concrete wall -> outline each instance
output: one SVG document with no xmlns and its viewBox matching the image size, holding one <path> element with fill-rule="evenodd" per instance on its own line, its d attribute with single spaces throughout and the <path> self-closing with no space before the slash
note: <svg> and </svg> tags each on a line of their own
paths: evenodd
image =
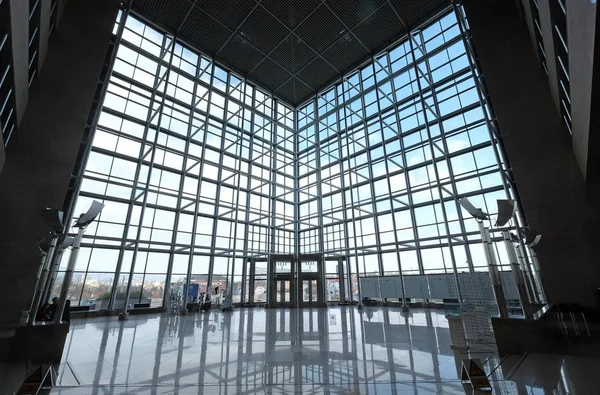
<svg viewBox="0 0 600 395">
<path fill-rule="evenodd" d="M 118 9 L 118 1 L 94 0 L 69 1 L 61 20 L 60 29 L 56 30 L 50 41 L 43 72 L 30 90 L 27 111 L 7 153 L 7 160 L 0 176 L 0 216 L 2 223 L 0 230 L 0 300 L 4 301 L 4 310 L 0 317 L 0 328 L 18 325 L 20 311 L 27 308 L 32 296 L 39 259 L 37 241 L 47 230 L 39 213 L 45 207 L 61 208 L 68 182 L 74 163 L 83 131 L 90 109 Z"/>
<path fill-rule="evenodd" d="M 507 155 L 513 170 L 527 220 L 531 227 L 542 232 L 543 238 L 537 249 L 550 300 L 594 305 L 593 291 L 600 285 L 600 267 L 598 256 L 598 242 L 600 238 L 600 192 L 597 184 L 586 184 L 580 171 L 571 146 L 570 140 L 562 128 L 559 114 L 552 100 L 546 75 L 540 67 L 528 37 L 527 27 L 520 14 L 517 3 L 503 0 L 468 0 L 464 5 L 479 60 L 504 142 Z"/>
<path fill-rule="evenodd" d="M 600 182 L 600 68 L 594 66 L 591 84 L 591 107 L 589 128 L 590 132 L 588 140 L 588 163 L 587 167 L 586 180 L 596 182 Z M 594 54 L 594 64 L 600 65 L 600 9 L 596 8 L 595 35 L 594 46 L 593 50 Z"/>
<path fill-rule="evenodd" d="M 29 13 L 29 1 L 17 0 L 11 0 L 10 4 L 11 18 L 11 34 L 13 57 L 13 64 L 16 106 L 17 128 L 20 124 L 24 115 L 28 100 L 28 88 L 29 40 L 29 25 L 28 21 Z"/>
<path fill-rule="evenodd" d="M 554 39 L 549 0 L 539 0 L 538 2 L 540 21 L 542 33 L 542 38 L 544 46 L 544 51 L 546 55 L 546 62 L 548 70 L 548 77 L 550 84 L 550 89 L 555 105 L 560 114 L 560 103 L 558 91 L 558 83 L 556 57 L 554 49 Z M 537 54 L 537 48 L 535 50 Z"/>
<path fill-rule="evenodd" d="M 571 100 L 572 108 L 571 112 L 572 118 L 573 149 L 582 172 L 587 180 L 588 160 L 588 149 L 590 129 L 590 117 L 592 88 L 591 84 L 594 65 L 594 49 L 596 18 L 596 3 L 588 1 L 567 2 L 567 30 L 569 53 L 569 61 Z"/>
<path fill-rule="evenodd" d="M 40 7 L 40 34 L 39 38 L 38 63 L 38 74 L 41 73 L 45 60 L 47 53 L 49 37 L 49 31 L 51 11 L 51 0 L 41 0 L 39 5 Z"/>
</svg>

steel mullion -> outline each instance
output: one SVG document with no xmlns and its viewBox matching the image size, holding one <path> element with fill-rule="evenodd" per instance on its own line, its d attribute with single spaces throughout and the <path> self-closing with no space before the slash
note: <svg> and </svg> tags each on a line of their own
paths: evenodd
<svg viewBox="0 0 600 395">
<path fill-rule="evenodd" d="M 456 181 L 446 138 L 446 133 L 443 124 L 440 120 L 438 124 L 440 131 L 440 140 L 442 143 L 444 156 L 447 162 L 450 180 L 449 183 L 452 189 L 451 195 L 454 197 L 454 201 L 459 221 L 460 228 L 463 235 L 466 234 L 466 229 L 464 223 L 465 220 L 462 214 L 458 200 L 458 191 L 456 187 Z M 439 104 L 437 97 L 436 87 L 432 84 L 431 87 L 431 95 L 435 109 L 437 118 L 440 119 L 440 113 Z M 465 248 L 465 252 L 470 271 L 474 273 L 474 267 L 471 254 L 469 248 Z M 424 61 L 427 73 L 431 74 L 430 59 L 428 58 Z M 478 148 L 471 147 L 464 150 L 466 152 L 473 152 Z M 438 177 L 437 181 L 441 189 L 441 181 Z M 502 170 L 498 162 L 498 169 L 501 173 Z M 461 155 L 463 150 L 461 152 L 457 152 L 455 156 Z M 449 240 L 449 249 L 453 248 Z M 445 42 L 444 47 L 448 49 L 448 46 Z M 422 41 L 424 39 L 420 31 L 421 39 Z M 458 276 L 456 273 L 456 279 L 458 282 Z M 445 211 L 443 216 L 447 217 Z M 480 176 L 478 171 L 476 176 Z M 434 140 L 430 139 L 432 144 Z M 450 238 L 450 234 L 448 231 L 448 235 Z"/>
<path fill-rule="evenodd" d="M 354 201 L 352 193 L 350 191 L 350 200 L 352 216 L 352 223 L 354 243 L 354 257 L 355 261 L 357 282 L 358 298 L 358 302 L 359 306 L 362 305 L 362 295 L 360 281 L 360 273 L 358 261 L 358 254 L 356 238 L 357 238 L 356 225 L 356 219 L 354 215 Z M 344 217 L 346 221 L 346 243 L 348 251 L 350 252 L 347 221 L 347 201 L 345 191 L 341 191 L 344 203 Z M 350 161 L 349 146 L 350 142 L 346 139 L 345 149 L 346 151 L 346 161 L 350 167 Z M 347 189 L 351 191 L 353 187 L 351 172 L 351 168 L 348 168 L 348 180 L 350 184 Z M 341 182 L 343 186 L 345 185 L 344 176 L 345 171 L 343 163 L 340 170 Z M 343 102 L 342 109 L 345 121 L 347 117 L 346 112 L 345 98 L 342 95 Z M 341 159 L 343 154 L 341 147 L 342 142 L 340 133 L 340 157 Z M 347 266 L 351 267 L 351 263 Z"/>
<path fill-rule="evenodd" d="M 223 184 L 221 179 L 222 175 L 222 169 L 224 153 L 223 147 L 225 143 L 225 139 L 221 139 L 219 150 L 219 160 L 217 177 L 217 181 L 216 183 L 218 187 L 216 192 L 214 212 L 214 218 L 211 244 L 209 264 L 209 270 L 207 284 L 207 291 L 212 292 L 212 279 L 213 279 L 217 237 L 217 230 L 219 221 L 219 213 L 221 189 Z M 227 114 L 228 104 L 228 100 L 226 100 L 223 108 L 224 114 Z M 212 102 L 209 102 L 208 114 L 213 105 Z M 213 74 L 211 78 L 214 80 L 214 65 L 213 68 Z"/>
<path fill-rule="evenodd" d="M 387 180 L 388 190 L 388 199 L 390 206 L 390 214 L 392 221 L 394 240 L 394 248 L 397 257 L 399 278 L 402 286 L 402 299 L 403 305 L 406 305 L 406 290 L 404 278 L 402 271 L 402 267 L 400 255 L 399 243 L 397 235 L 397 228 L 395 216 L 395 212 L 393 210 L 394 205 L 393 204 L 391 190 L 392 190 L 390 178 L 389 166 L 387 160 L 388 157 L 385 144 L 383 145 L 384 159 L 383 163 L 385 164 L 386 172 L 385 179 Z M 381 115 L 381 108 L 379 102 L 379 98 L 377 98 L 378 113 Z M 381 242 L 379 239 L 378 244 L 379 254 L 382 254 Z M 380 131 L 383 140 L 383 126 Z M 382 271 L 380 275 L 384 275 L 385 271 Z M 389 58 L 389 54 L 384 55 Z M 388 64 L 391 64 L 388 58 Z M 392 95 L 394 91 L 392 86 Z M 383 122 L 381 119 L 380 126 Z M 388 209 L 384 212 L 387 213 Z M 375 193 L 374 195 L 373 194 L 375 200 Z M 377 84 L 377 79 L 375 78 Z"/>
<path fill-rule="evenodd" d="M 138 186 L 141 170 L 143 166 L 143 154 L 146 147 L 146 141 L 150 126 L 149 122 L 143 122 L 144 132 L 137 161 L 136 162 L 136 170 L 132 186 L 131 197 L 127 203 L 128 209 L 124 223 L 124 229 L 122 235 L 121 247 L 120 247 L 115 270 L 115 280 L 112 285 L 111 290 L 111 298 L 107 309 L 113 311 L 117 293 L 118 283 L 117 279 L 121 274 L 122 265 L 125 251 L 127 247 L 127 238 L 130 226 L 133 209 L 136 205 L 135 202 L 137 199 L 136 194 Z M 151 92 L 151 98 L 148 107 L 148 111 L 146 119 L 148 121 L 152 113 L 155 94 L 155 88 Z M 139 242 L 139 231 L 143 219 L 142 212 L 139 220 L 138 235 L 134 244 L 137 246 Z M 127 13 L 123 10 L 122 20 L 119 24 L 119 28 L 124 28 L 126 18 L 123 15 Z M 155 79 L 157 81 L 159 77 L 159 73 L 160 69 L 157 64 Z M 149 172 L 145 188 L 147 188 L 150 180 L 150 170 Z M 162 46 L 164 47 L 166 43 L 166 35 L 164 35 Z M 126 311 L 127 299 L 124 302 L 124 311 Z M 103 110 L 103 106 L 98 109 L 100 114 Z M 131 267 L 135 266 L 132 258 Z M 119 43 L 123 40 L 120 37 Z M 158 136 L 158 130 L 155 137 Z M 127 290 L 130 288 L 128 284 Z"/>
<path fill-rule="evenodd" d="M 200 217 L 199 214 L 199 203 L 202 201 L 200 195 L 204 179 L 203 174 L 205 159 L 205 155 L 207 147 L 206 140 L 208 133 L 208 126 L 209 120 L 208 111 L 204 114 L 198 110 L 200 116 L 204 115 L 204 123 L 190 137 L 190 139 L 198 133 L 203 133 L 203 135 L 200 146 L 201 146 L 202 152 L 200 160 L 198 174 L 198 184 L 196 192 L 196 202 L 194 206 L 191 240 L 189 255 L 188 267 L 186 275 L 186 290 L 189 289 L 192 274 L 196 243 L 197 225 Z M 211 85 L 208 89 L 208 103 L 210 104 L 212 96 L 212 85 L 214 70 L 214 64 L 212 61 L 209 66 L 211 70 L 210 73 Z M 187 306 L 187 291 L 183 297 L 182 305 Z M 195 107 L 193 107 L 191 113 L 193 118 L 196 111 L 197 111 Z M 209 295 L 209 285 L 207 281 L 207 287 L 206 294 Z M 211 217 L 215 223 L 217 218 Z M 201 65 L 201 56 L 199 56 L 199 61 Z M 199 81 L 195 81 L 195 85 L 199 83 Z M 200 256 L 205 256 L 202 254 L 197 254 Z M 212 236 L 214 239 L 214 231 Z M 204 72 L 206 68 L 201 71 Z M 199 118 L 198 121 L 202 122 Z"/>
<path fill-rule="evenodd" d="M 321 160 L 321 149 L 320 138 L 316 140 L 315 149 L 315 162 L 317 170 L 316 175 L 316 185 L 317 193 L 316 197 L 317 207 L 317 216 L 319 233 L 318 242 L 318 247 L 320 251 L 320 258 L 322 262 L 322 267 L 324 264 L 324 256 L 325 252 L 324 243 L 324 228 L 323 219 L 322 192 L 322 188 L 321 184 L 322 180 L 321 173 L 322 175 Z M 309 214 L 309 220 L 313 216 Z"/>
<path fill-rule="evenodd" d="M 339 163 L 340 190 L 331 194 L 340 193 L 342 200 L 342 208 L 341 208 L 344 233 L 343 237 L 347 274 L 349 281 L 350 288 L 348 294 L 350 301 L 354 300 L 353 286 L 352 281 L 352 268 L 349 260 L 350 256 L 350 252 L 348 230 L 348 224 L 346 190 L 352 191 L 352 185 L 345 187 L 344 166 L 344 161 L 349 163 L 350 159 L 348 145 L 351 143 L 347 137 L 345 147 L 343 147 L 341 128 L 341 120 L 336 116 L 338 127 L 337 139 L 338 145 L 338 149 L 340 154 Z M 359 305 L 361 304 L 360 277 L 360 272 L 358 269 L 358 259 L 356 247 L 356 231 L 354 215 L 353 213 L 352 220 L 354 243 L 354 253 L 357 272 L 356 272 L 359 295 Z M 335 97 L 336 101 L 336 112 L 341 107 L 344 114 L 344 119 L 346 119 L 346 110 L 345 99 L 342 85 L 342 93 L 341 97 L 336 91 Z M 352 210 L 354 210 L 354 205 L 352 201 L 352 193 L 350 192 Z M 346 153 L 346 159 L 344 160 L 344 148 Z M 340 103 L 340 98 L 343 103 Z"/>
<path fill-rule="evenodd" d="M 278 148 L 276 142 L 277 136 L 276 120 L 276 108 L 279 104 L 271 98 L 271 119 L 273 122 L 271 137 L 271 148 L 270 152 L 271 158 L 270 157 L 271 166 L 269 173 L 270 194 L 269 199 L 269 206 L 270 220 L 269 231 L 272 233 L 268 236 L 269 240 L 269 245 L 268 249 L 271 254 L 280 252 L 276 250 L 276 232 L 275 228 L 276 218 L 276 206 L 274 198 L 276 194 L 276 186 L 274 169 L 276 168 L 276 158 L 278 154 Z"/>
<path fill-rule="evenodd" d="M 243 248 L 244 270 L 243 275 L 245 280 L 247 276 L 248 262 L 249 255 L 248 250 L 250 227 L 250 216 L 251 194 L 250 188 L 252 177 L 252 164 L 251 160 L 254 142 L 254 111 L 247 110 L 250 111 L 250 131 L 247 136 L 248 138 L 248 165 L 246 186 L 247 190 L 246 196 L 245 226 Z M 251 100 L 253 104 L 256 88 L 250 85 L 252 89 L 252 96 Z M 242 303 L 246 297 L 246 286 L 244 281 Z M 244 80 L 244 91 L 248 88 L 247 80 Z M 244 97 L 244 104 L 247 93 L 242 91 L 242 97 Z M 254 261 L 251 265 L 255 265 Z"/>
<path fill-rule="evenodd" d="M 444 204 L 442 191 L 440 187 L 440 182 L 439 171 L 435 157 L 435 152 L 431 143 L 433 139 L 427 120 L 428 116 L 426 111 L 423 110 L 423 116 L 426 124 L 425 129 L 427 133 L 430 152 L 433 162 L 433 167 L 436 179 L 436 183 L 439 196 L 439 200 L 442 212 L 446 232 L 446 236 L 449 247 L 449 251 L 457 285 L 459 300 L 462 301 L 462 294 L 458 276 L 458 270 L 456 265 L 456 261 L 450 237 L 450 231 L 448 223 L 446 209 Z M 412 32 L 409 39 L 413 61 L 415 68 L 418 68 L 418 64 L 414 54 L 413 39 Z M 425 101 L 421 85 L 420 79 L 417 77 L 416 81 L 419 89 L 421 99 L 420 100 L 423 104 Z M 436 216 L 436 226 L 437 224 L 437 214 Z"/>
<path fill-rule="evenodd" d="M 399 153 L 405 166 L 401 169 L 393 174 L 388 174 L 388 178 L 393 175 L 403 174 L 404 176 L 406 187 L 406 194 L 408 201 L 408 205 L 407 209 L 410 215 L 412 223 L 412 228 L 415 246 L 417 262 L 418 267 L 421 274 L 425 273 L 420 252 L 420 244 L 417 231 L 417 225 L 416 216 L 414 212 L 414 203 L 412 197 L 412 186 L 408 175 L 409 169 L 406 168 L 407 159 L 406 158 L 406 150 L 402 136 L 406 135 L 402 130 L 399 112 L 399 107 L 398 105 L 393 113 L 396 120 L 397 130 L 397 141 L 399 142 L 400 148 Z M 392 96 L 394 99 L 394 103 L 397 103 L 397 98 L 394 80 L 391 78 Z M 391 209 L 393 213 L 395 213 L 394 204 L 395 198 L 392 197 L 392 192 L 390 188 Z M 410 63 L 406 66 L 406 70 L 409 70 L 414 64 Z M 401 267 L 401 262 L 399 259 L 399 267 Z M 412 34 L 408 31 L 408 35 Z M 402 212 L 402 209 L 397 210 Z"/>
<path fill-rule="evenodd" d="M 180 183 L 178 191 L 177 206 L 173 227 L 171 242 L 172 246 L 170 253 L 167 271 L 167 275 L 165 281 L 163 297 L 163 308 L 167 305 L 167 301 L 170 297 L 171 283 L 172 273 L 175 256 L 175 247 L 177 244 L 178 226 L 180 217 L 182 213 L 180 209 L 183 197 L 183 189 L 187 173 L 185 170 L 180 177 Z M 188 159 L 189 149 L 191 142 L 191 136 L 194 113 L 194 106 L 190 107 L 187 130 L 188 130 L 183 156 L 182 168 L 185 168 Z M 194 81 L 199 78 L 199 73 L 201 57 L 199 57 L 196 66 L 196 76 Z M 192 103 L 196 96 L 198 83 L 194 83 L 192 95 Z M 187 304 L 183 304 L 183 308 L 187 309 Z M 186 288 L 186 295 L 189 288 Z M 191 249 L 191 244 L 189 248 Z"/>
<path fill-rule="evenodd" d="M 148 195 L 150 188 L 150 184 L 155 157 L 156 149 L 156 144 L 158 140 L 159 133 L 158 126 L 162 117 L 166 95 L 161 96 L 161 103 L 156 109 L 160 112 L 157 124 L 157 128 L 152 146 L 152 152 L 146 180 L 145 190 L 140 212 L 140 220 L 137 232 L 131 263 L 123 309 L 123 314 L 127 314 L 129 297 L 135 268 L 135 262 L 139 248 L 140 239 L 143 226 L 143 222 Z M 152 115 L 154 101 L 157 95 L 160 84 L 157 84 L 153 90 L 153 97 L 149 104 L 149 114 Z M 171 61 L 174 52 L 175 38 L 174 36 L 169 44 L 171 47 Z M 144 140 L 146 140 L 151 121 L 147 120 Z M 137 172 L 143 167 L 143 159 L 140 159 Z M 116 298 L 116 294 L 113 294 L 111 298 L 111 306 Z M 165 46 L 167 38 L 165 34 L 163 41 L 163 47 Z M 125 230 L 127 232 L 130 225 L 130 217 Z M 122 258 L 118 262 L 119 270 L 122 263 Z M 166 73 L 170 73 L 170 63 L 167 68 Z M 130 206 L 131 210 L 134 204 L 133 200 Z M 160 70 L 161 69 L 157 68 L 157 77 Z M 139 172 L 135 179 L 139 179 Z M 145 148 L 145 143 L 141 148 Z M 120 274 L 120 269 L 118 273 Z"/>
</svg>

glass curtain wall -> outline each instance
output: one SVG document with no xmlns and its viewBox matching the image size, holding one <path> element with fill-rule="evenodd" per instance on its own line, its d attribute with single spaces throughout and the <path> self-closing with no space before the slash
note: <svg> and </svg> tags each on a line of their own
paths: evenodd
<svg viewBox="0 0 600 395">
<path fill-rule="evenodd" d="M 358 298 L 357 276 L 446 273 L 488 270 L 477 225 L 457 204 L 463 196 L 495 218 L 497 199 L 515 198 L 500 149 L 491 111 L 478 83 L 479 76 L 460 30 L 467 25 L 450 9 L 326 89 L 294 110 L 170 36 L 129 15 L 127 19 L 84 176 L 75 214 L 83 211 L 93 198 L 107 205 L 98 220 L 87 229 L 69 295 L 75 304 L 107 309 L 111 294 L 116 293 L 115 309 L 122 307 L 129 277 L 133 276 L 130 303 L 162 304 L 166 284 L 181 289 L 188 279 L 204 293 L 211 286 L 227 287 L 233 278 L 234 301 L 241 301 L 246 257 L 263 258 L 269 254 L 322 253 L 328 259 L 345 258 L 351 268 L 351 291 Z M 491 230 L 501 270 L 508 270 L 508 259 L 498 229 Z M 331 300 L 335 300 L 337 272 L 332 267 L 328 272 Z"/>
<path fill-rule="evenodd" d="M 133 276 L 130 303 L 149 303 L 153 307 L 162 305 L 166 283 L 182 290 L 189 272 L 191 284 L 199 284 L 199 292 L 205 292 L 212 272 L 212 287 L 225 288 L 233 277 L 233 290 L 241 289 L 243 260 L 247 255 L 264 256 L 269 253 L 290 254 L 294 252 L 294 185 L 295 155 L 294 110 L 167 34 L 145 24 L 134 16 L 128 15 L 83 178 L 75 213 L 82 213 L 94 198 L 106 205 L 99 218 L 86 231 L 69 295 L 74 305 L 89 305 L 96 309 L 108 308 L 111 293 L 117 292 L 115 308 L 122 308 L 129 276 Z M 65 255 L 61 269 L 65 269 L 69 257 Z M 61 273 L 55 292 L 59 291 Z"/>
<path fill-rule="evenodd" d="M 488 270 L 476 222 L 460 209 L 458 198 L 468 197 L 473 204 L 495 217 L 497 199 L 512 198 L 512 191 L 506 176 L 506 166 L 489 122 L 489 109 L 476 83 L 478 75 L 469 58 L 455 12 L 448 11 L 356 70 L 344 76 L 340 82 L 326 89 L 298 108 L 299 226 L 300 253 L 322 251 L 326 257 L 349 256 L 352 270 L 363 276 L 447 273 Z M 493 232 L 498 262 L 508 271 L 508 260 L 499 233 Z"/>
</svg>

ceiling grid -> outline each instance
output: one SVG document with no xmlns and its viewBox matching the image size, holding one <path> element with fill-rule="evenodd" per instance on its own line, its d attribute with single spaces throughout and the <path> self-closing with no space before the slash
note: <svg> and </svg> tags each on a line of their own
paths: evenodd
<svg viewBox="0 0 600 395">
<path fill-rule="evenodd" d="M 395 41 L 407 34 L 407 30 L 415 27 L 450 4 L 449 0 L 209 0 L 139 0 L 132 3 L 133 11 L 171 33 L 176 33 L 180 38 L 233 71 L 260 85 L 291 105 L 297 106 L 319 91 L 360 65 Z"/>
</svg>

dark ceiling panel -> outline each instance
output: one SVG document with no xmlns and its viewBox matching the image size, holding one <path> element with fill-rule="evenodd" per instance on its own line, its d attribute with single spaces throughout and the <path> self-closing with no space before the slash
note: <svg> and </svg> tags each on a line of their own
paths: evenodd
<svg viewBox="0 0 600 395">
<path fill-rule="evenodd" d="M 188 0 L 174 0 L 170 1 L 158 0 L 146 0 L 142 1 L 133 1 L 133 10 L 163 28 L 170 32 L 174 32 L 178 29 L 192 5 Z"/>
<path fill-rule="evenodd" d="M 338 40 L 333 46 L 323 53 L 323 57 L 336 67 L 339 70 L 350 71 L 350 68 L 358 63 L 360 63 L 369 56 L 369 52 L 358 42 L 352 34 L 348 33 Z"/>
<path fill-rule="evenodd" d="M 283 23 L 291 29 L 294 29 L 301 22 L 317 7 L 323 2 L 320 0 L 304 0 L 300 1 L 292 0 L 263 0 L 260 4 Z"/>
<path fill-rule="evenodd" d="M 320 58 L 316 58 L 297 74 L 297 77 L 305 82 L 313 88 L 313 90 L 318 90 L 325 87 L 324 84 L 333 80 L 336 78 L 341 77 L 338 72 L 329 66 L 325 61 Z"/>
<path fill-rule="evenodd" d="M 291 78 L 278 89 L 275 92 L 275 94 L 281 97 L 291 97 L 295 98 L 296 90 L 295 86 L 296 80 L 295 78 Z"/>
<path fill-rule="evenodd" d="M 133 11 L 171 33 L 177 33 L 181 39 L 239 74 L 248 78 L 292 105 L 298 105 L 355 67 L 368 60 L 371 55 L 383 49 L 406 34 L 406 27 L 414 28 L 444 8 L 450 6 L 450 0 L 325 0 L 235 0 L 135 0 L 133 4 Z"/>
<path fill-rule="evenodd" d="M 387 0 L 328 0 L 327 3 L 332 10 L 340 17 L 349 28 L 351 28 L 370 16 L 381 6 L 387 3 Z"/>
<path fill-rule="evenodd" d="M 295 33 L 299 37 L 317 52 L 321 52 L 338 39 L 342 35 L 345 30 L 343 25 L 338 20 L 323 4 L 319 9 L 315 12 L 303 23 L 298 27 Z"/>
<path fill-rule="evenodd" d="M 289 31 L 284 25 L 280 23 L 266 11 L 261 7 L 257 7 L 242 25 L 237 33 L 244 38 L 249 40 L 259 49 L 265 53 L 269 52 L 275 47 L 288 35 Z"/>
<path fill-rule="evenodd" d="M 264 59 L 264 55 L 253 47 L 249 43 L 238 36 L 235 36 L 228 42 L 219 54 L 219 59 L 226 65 L 233 69 L 237 74 L 246 75 L 257 65 Z"/>
<path fill-rule="evenodd" d="M 273 90 L 285 82 L 291 75 L 288 71 L 279 66 L 274 62 L 267 58 L 257 67 L 255 69 L 248 77 L 257 83 L 261 84 L 263 88 L 269 88 Z"/>
<path fill-rule="evenodd" d="M 278 61 L 283 66 L 291 72 L 295 72 L 299 70 L 317 56 L 317 54 L 305 44 L 302 40 L 292 34 L 285 40 L 273 51 L 269 57 Z"/>
<path fill-rule="evenodd" d="M 373 54 L 406 34 L 406 30 L 399 22 L 392 8 L 386 4 L 365 20 L 354 29 L 354 32 L 361 41 L 371 49 Z"/>
<path fill-rule="evenodd" d="M 235 30 L 248 14 L 253 10 L 257 3 L 253 1 L 243 0 L 224 0 L 222 1 L 197 1 L 197 6 L 222 23 L 232 30 Z"/>
<path fill-rule="evenodd" d="M 200 50 L 209 55 L 213 56 L 227 39 L 231 36 L 231 31 L 216 21 L 199 9 L 194 7 L 184 24 L 179 33 L 180 37 L 191 44 L 197 45 Z"/>
<path fill-rule="evenodd" d="M 396 0 L 390 0 L 390 2 L 394 7 L 408 27 L 411 28 L 415 27 L 439 11 L 451 4 L 450 0 L 420 0 L 416 1 Z"/>
<path fill-rule="evenodd" d="M 315 91 L 308 87 L 303 83 L 297 80 L 295 83 L 295 87 L 296 99 L 295 105 L 299 104 L 305 101 L 310 98 L 315 96 Z"/>
</svg>

